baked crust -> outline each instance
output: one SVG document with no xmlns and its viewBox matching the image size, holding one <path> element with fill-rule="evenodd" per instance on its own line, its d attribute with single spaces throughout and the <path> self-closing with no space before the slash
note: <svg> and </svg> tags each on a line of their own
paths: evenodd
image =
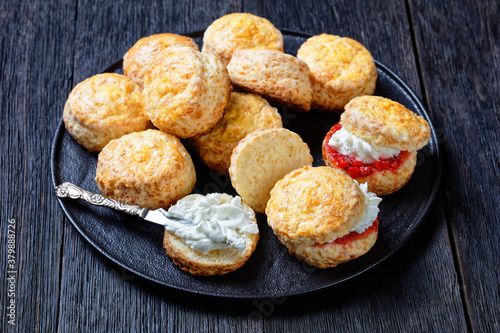
<svg viewBox="0 0 500 333">
<path fill-rule="evenodd" d="M 308 165 L 312 165 L 313 159 L 310 153 L 309 147 L 302 140 L 299 135 L 284 128 L 278 129 L 270 129 L 255 131 L 249 134 L 243 139 L 239 143 L 234 149 L 231 158 L 231 164 L 229 170 L 232 185 L 245 202 L 257 212 L 262 213 L 265 211 L 267 202 L 270 197 L 270 193 L 276 182 L 282 178 L 288 173 L 293 170 Z"/>
<path fill-rule="evenodd" d="M 238 49 L 248 49 L 257 47 L 275 50 L 283 52 L 283 37 L 280 31 L 274 27 L 272 23 L 266 19 L 249 13 L 233 13 L 221 17 L 213 22 L 206 30 L 203 37 L 203 45 L 202 52 L 213 54 L 219 56 L 225 65 L 227 66 L 234 52 Z"/>
<path fill-rule="evenodd" d="M 262 95 L 279 104 L 305 111 L 310 110 L 312 94 L 311 84 L 309 78 L 309 69 L 306 63 L 296 57 L 273 50 L 259 49 L 250 49 L 248 50 L 239 50 L 235 51 L 228 67 L 229 76 L 233 84 L 239 87 Z"/>
<path fill-rule="evenodd" d="M 341 115 L 341 123 L 346 129 L 358 137 L 374 145 L 409 151 L 414 151 L 419 149 L 426 145 L 430 139 L 431 132 L 429 124 L 423 117 L 419 116 L 402 105 L 389 99 L 377 96 L 361 96 L 354 99 L 347 104 L 345 108 L 345 112 Z"/>
<path fill-rule="evenodd" d="M 251 234 L 240 232 L 246 242 L 246 248 L 240 252 L 234 248 L 212 250 L 205 255 L 198 251 L 192 249 L 179 237 L 169 232 L 164 231 L 163 245 L 167 253 L 178 267 L 184 271 L 194 275 L 206 276 L 211 275 L 222 275 L 233 271 L 244 265 L 254 251 L 258 242 L 259 234 Z M 253 210 L 246 204 L 242 202 L 244 209 L 252 214 L 252 223 L 257 223 Z M 231 202 L 232 196 L 225 194 L 220 194 L 222 203 Z M 195 200 L 198 194 L 194 194 L 183 198 L 186 200 Z"/>
<path fill-rule="evenodd" d="M 141 89 L 131 80 L 123 75 L 112 73 L 105 73 L 92 76 L 76 85 L 70 93 L 64 107 L 63 120 L 68 131 L 78 143 L 92 152 L 100 152 L 106 144 L 112 140 L 133 132 L 146 130 L 152 126 L 144 113 L 144 103 Z"/>
<path fill-rule="evenodd" d="M 123 58 L 123 66 L 124 74 L 135 82 L 142 90 L 144 87 L 144 76 L 151 70 L 154 59 L 156 55 L 169 46 L 187 46 L 199 51 L 198 46 L 192 38 L 171 33 L 161 33 L 142 38 L 135 43 L 132 48 L 129 49 Z"/>
<path fill-rule="evenodd" d="M 144 93 L 146 104 L 146 110 L 154 125 L 161 130 L 181 138 L 190 138 L 206 133 L 212 129 L 223 116 L 224 110 L 228 102 L 232 87 L 226 69 L 218 58 L 212 55 L 205 54 L 188 47 L 179 47 L 173 46 L 165 49 L 156 56 L 153 69 L 148 73 L 145 80 Z"/>
<path fill-rule="evenodd" d="M 176 137 L 158 130 L 147 130 L 126 135 L 109 143 L 99 154 L 95 180 L 101 192 L 104 196 L 130 204 L 134 204 L 150 209 L 167 208 L 178 200 L 191 192 L 196 182 L 196 175 L 194 166 L 189 154 L 181 143 Z"/>
<path fill-rule="evenodd" d="M 310 38 L 300 47 L 297 53 L 297 57 L 307 63 L 310 69 L 310 78 L 313 91 L 312 98 L 312 108 L 337 112 L 342 112 L 343 108 L 352 98 L 362 95 L 371 95 L 375 90 L 377 75 L 375 63 L 369 51 L 362 45 L 353 39 L 326 34 L 321 34 Z"/>
<path fill-rule="evenodd" d="M 225 110 L 222 120 L 209 132 L 191 140 L 190 142 L 194 149 L 200 156 L 203 161 L 212 169 L 219 172 L 227 174 L 230 165 L 232 152 L 239 142 L 242 139 L 248 134 L 256 130 L 272 128 L 281 128 L 282 124 L 281 117 L 276 108 L 270 106 L 268 102 L 259 95 L 251 93 L 241 92 L 232 92 L 229 103 Z"/>
</svg>

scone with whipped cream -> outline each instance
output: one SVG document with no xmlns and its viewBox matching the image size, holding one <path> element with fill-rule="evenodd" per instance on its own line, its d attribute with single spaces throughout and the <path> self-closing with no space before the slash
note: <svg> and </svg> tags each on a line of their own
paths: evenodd
<svg viewBox="0 0 500 333">
<path fill-rule="evenodd" d="M 381 200 L 374 194 L 367 191 L 366 183 L 361 185 L 344 173 L 336 169 L 325 167 L 311 167 L 307 166 L 289 173 L 282 180 L 278 181 L 271 192 L 271 197 L 267 204 L 266 212 L 268 223 L 280 240 L 288 249 L 291 254 L 311 265 L 321 268 L 333 267 L 359 257 L 369 251 L 375 243 L 378 235 L 379 211 L 378 206 Z"/>
<path fill-rule="evenodd" d="M 235 197 L 222 193 L 213 193 L 205 195 L 196 194 L 189 195 L 180 200 L 166 212 L 171 221 L 165 225 L 163 245 L 167 253 L 179 268 L 194 275 L 221 275 L 234 271 L 244 264 L 255 250 L 259 237 L 259 231 L 255 215 L 252 209 L 242 201 L 240 197 Z"/>
<path fill-rule="evenodd" d="M 342 170 L 360 183 L 367 183 L 370 191 L 380 195 L 386 195 L 397 191 L 407 183 L 414 171 L 416 163 L 417 151 L 426 145 L 430 138 L 430 127 L 427 121 L 402 105 L 389 99 L 376 96 L 363 96 L 352 99 L 346 106 L 339 123 L 332 127 L 324 139 L 322 151 L 324 161 L 326 165 Z"/>
</svg>

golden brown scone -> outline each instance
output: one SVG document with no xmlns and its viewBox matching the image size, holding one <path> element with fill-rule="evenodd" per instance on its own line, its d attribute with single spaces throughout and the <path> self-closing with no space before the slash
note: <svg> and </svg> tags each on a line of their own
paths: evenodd
<svg viewBox="0 0 500 333">
<path fill-rule="evenodd" d="M 233 13 L 224 16 L 214 21 L 206 30 L 204 34 L 202 51 L 219 56 L 225 65 L 228 64 L 235 50 L 242 49 L 248 49 L 257 47 L 280 51 L 283 52 L 283 37 L 280 31 L 273 26 L 271 22 L 264 18 L 247 13 Z"/>
<path fill-rule="evenodd" d="M 287 54 L 272 50 L 260 49 L 251 49 L 247 50 L 236 50 L 227 68 L 229 73 L 230 78 L 233 84 L 241 88 L 260 94 L 269 99 L 280 104 L 306 111 L 310 110 L 312 94 L 311 84 L 309 78 L 309 69 L 306 63 L 297 58 Z"/>
<path fill-rule="evenodd" d="M 167 253 L 175 264 L 182 270 L 191 274 L 200 276 L 217 275 L 225 274 L 233 271 L 244 265 L 254 251 L 259 239 L 259 233 L 247 233 L 240 230 L 237 233 L 242 236 L 245 241 L 246 246 L 242 252 L 233 247 L 212 250 L 205 254 L 196 250 L 191 248 L 181 237 L 177 236 L 173 233 L 166 231 L 164 233 L 163 245 Z M 257 222 L 253 210 L 243 202 L 241 202 L 244 209 L 251 217 L 251 222 L 257 229 Z M 234 199 L 232 196 L 225 194 L 217 194 L 220 198 L 222 203 L 227 203 Z M 194 194 L 186 197 L 180 200 L 194 201 L 202 195 Z"/>
<path fill-rule="evenodd" d="M 381 200 L 370 193 L 366 193 L 358 183 L 339 170 L 327 167 L 311 167 L 307 166 L 289 173 L 282 180 L 278 181 L 272 190 L 266 209 L 268 223 L 283 244 L 289 249 L 290 253 L 310 264 L 321 268 L 332 267 L 365 254 L 375 243 L 378 232 L 378 204 Z"/>
<path fill-rule="evenodd" d="M 281 127 L 280 129 L 270 129 L 255 131 L 247 135 L 234 149 L 231 158 L 231 164 L 229 170 L 232 185 L 245 202 L 257 212 L 263 213 L 270 196 L 270 192 L 276 182 L 282 178 L 288 173 L 293 170 L 308 165 L 312 165 L 313 160 L 308 147 L 297 134 Z"/>
<path fill-rule="evenodd" d="M 196 175 L 194 166 L 189 154 L 181 143 L 176 137 L 158 130 L 147 130 L 126 135 L 109 143 L 99 154 L 95 180 L 101 192 L 104 196 L 130 204 L 134 204 L 151 209 L 166 208 L 192 191 L 196 181 Z"/>
<path fill-rule="evenodd" d="M 362 96 L 354 99 L 346 105 L 346 111 L 342 114 L 340 123 L 336 125 L 329 131 L 324 140 L 322 149 L 323 159 L 326 165 L 342 170 L 361 183 L 368 183 L 369 190 L 379 195 L 385 195 L 390 194 L 398 190 L 408 182 L 415 169 L 417 155 L 416 150 L 426 145 L 430 137 L 430 128 L 427 122 L 400 104 L 385 98 L 373 96 Z M 353 135 L 348 142 L 330 143 L 333 134 L 344 129 Z M 383 156 L 381 151 L 389 149 L 389 153 Z M 372 152 L 375 152 L 381 156 L 372 156 Z M 361 152 L 358 147 L 364 147 Z"/>
<path fill-rule="evenodd" d="M 146 111 L 155 126 L 161 130 L 181 138 L 189 138 L 203 134 L 211 130 L 223 116 L 224 110 L 228 102 L 232 88 L 226 68 L 216 56 L 205 54 L 188 47 L 179 47 L 173 46 L 167 48 L 158 54 L 154 60 L 153 69 L 146 75 L 145 84 L 143 91 L 146 103 Z"/>
<path fill-rule="evenodd" d="M 191 140 L 192 146 L 206 164 L 212 169 L 219 172 L 227 174 L 230 164 L 232 151 L 243 138 L 248 134 L 256 130 L 272 128 L 281 128 L 282 124 L 281 117 L 276 108 L 270 106 L 268 102 L 259 95 L 251 93 L 239 92 L 232 92 L 229 103 L 225 110 L 222 120 L 208 133 Z"/>
<path fill-rule="evenodd" d="M 100 152 L 108 142 L 129 133 L 146 130 L 151 127 L 151 122 L 145 117 L 143 96 L 139 87 L 131 80 L 123 75 L 110 73 L 95 75 L 77 84 L 70 93 L 66 102 L 63 113 L 63 119 L 67 130 L 77 142 L 92 152 Z"/>
<path fill-rule="evenodd" d="M 137 83 L 142 90 L 144 86 L 144 77 L 151 69 L 154 59 L 159 52 L 170 46 L 185 46 L 190 47 L 196 50 L 199 50 L 198 45 L 190 37 L 169 33 L 161 33 L 142 38 L 134 44 L 134 46 L 123 56 L 123 66 L 124 74 Z"/>
<path fill-rule="evenodd" d="M 312 108 L 337 112 L 342 112 L 343 108 L 352 98 L 362 95 L 372 95 L 375 89 L 377 74 L 375 63 L 369 51 L 362 45 L 353 39 L 326 34 L 310 37 L 297 51 L 297 57 L 307 63 L 310 69 L 310 77 L 313 90 Z"/>
</svg>

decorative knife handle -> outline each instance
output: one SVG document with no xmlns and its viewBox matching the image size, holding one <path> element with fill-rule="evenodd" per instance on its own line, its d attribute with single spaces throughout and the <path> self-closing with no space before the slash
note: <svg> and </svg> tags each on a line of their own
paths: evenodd
<svg viewBox="0 0 500 333">
<path fill-rule="evenodd" d="M 55 187 L 56 195 L 61 198 L 82 199 L 89 203 L 93 205 L 99 206 L 103 206 L 107 207 L 112 208 L 118 211 L 124 212 L 131 215 L 136 215 L 141 216 L 148 211 L 146 208 L 142 208 L 136 205 L 130 205 L 113 199 L 107 198 L 99 194 L 93 193 L 85 190 L 69 182 L 65 182 Z"/>
</svg>

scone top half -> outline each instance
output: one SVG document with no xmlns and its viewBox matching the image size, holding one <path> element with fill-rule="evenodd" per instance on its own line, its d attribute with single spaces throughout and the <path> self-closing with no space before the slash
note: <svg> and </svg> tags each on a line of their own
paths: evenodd
<svg viewBox="0 0 500 333">
<path fill-rule="evenodd" d="M 430 139 L 431 131 L 430 127 L 426 120 L 419 116 L 402 105 L 389 99 L 377 96 L 362 96 L 353 99 L 346 106 L 340 121 L 343 127 L 357 137 L 373 145 L 405 151 L 415 151 L 425 146 Z"/>
<path fill-rule="evenodd" d="M 355 180 L 339 170 L 327 167 L 311 167 L 307 166 L 291 172 L 276 184 L 271 193 L 271 198 L 267 205 L 266 212 L 269 224 L 282 242 L 290 242 L 296 244 L 310 244 L 331 242 L 352 232 L 366 218 L 366 214 L 370 214 L 367 196 Z M 376 218 L 371 221 L 372 225 Z"/>
</svg>

